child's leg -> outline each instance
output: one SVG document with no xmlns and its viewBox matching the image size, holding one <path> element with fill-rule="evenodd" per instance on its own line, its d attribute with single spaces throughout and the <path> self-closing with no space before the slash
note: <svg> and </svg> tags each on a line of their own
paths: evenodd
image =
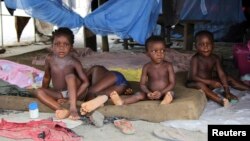
<svg viewBox="0 0 250 141">
<path fill-rule="evenodd" d="M 250 87 L 245 84 L 242 82 L 233 78 L 234 77 L 228 76 L 227 75 L 228 82 L 233 88 L 241 90 L 250 90 Z"/>
<path fill-rule="evenodd" d="M 229 103 L 227 99 L 221 99 L 221 97 L 220 97 L 209 88 L 204 84 L 199 82 L 188 82 L 186 85 L 187 87 L 192 88 L 200 89 L 204 92 L 207 97 L 221 105 L 225 107 L 227 107 Z"/>
<path fill-rule="evenodd" d="M 107 95 L 108 97 L 112 94 L 111 93 L 115 91 L 119 94 L 123 94 L 127 88 L 127 85 L 122 85 L 116 86 L 118 85 L 114 85 L 107 88 L 108 89 L 103 90 L 99 93 L 97 94 L 103 95 Z"/>
<path fill-rule="evenodd" d="M 56 92 L 50 89 L 40 88 L 36 90 L 36 96 L 42 103 L 46 105 L 53 110 L 56 110 L 61 109 L 61 105 L 57 102 L 57 99 L 61 99 L 62 97 L 61 93 L 60 92 Z"/>
<path fill-rule="evenodd" d="M 169 104 L 173 101 L 174 97 L 174 92 L 172 91 L 170 91 L 166 93 L 163 99 L 160 104 Z"/>
<path fill-rule="evenodd" d="M 62 96 L 60 92 L 56 92 L 52 90 L 48 89 L 40 88 L 36 90 L 36 96 L 42 103 L 46 105 L 53 110 L 55 110 L 56 117 L 60 119 L 67 118 L 69 115 L 69 111 L 67 109 L 63 109 L 61 106 L 56 100 L 62 98 Z"/>
<path fill-rule="evenodd" d="M 80 118 L 80 117 L 77 111 L 76 103 L 77 99 L 77 79 L 75 75 L 74 74 L 70 74 L 66 76 L 65 75 L 65 80 L 67 84 L 67 87 L 69 96 L 70 110 L 70 114 L 69 118 L 75 120 L 81 119 Z"/>
<path fill-rule="evenodd" d="M 115 105 L 123 105 L 135 103 L 139 101 L 144 100 L 147 98 L 145 93 L 139 92 L 135 93 L 135 94 L 125 98 L 121 99 L 121 98 L 117 92 L 115 91 L 113 91 L 110 95 L 110 97 L 112 101 Z"/>
</svg>

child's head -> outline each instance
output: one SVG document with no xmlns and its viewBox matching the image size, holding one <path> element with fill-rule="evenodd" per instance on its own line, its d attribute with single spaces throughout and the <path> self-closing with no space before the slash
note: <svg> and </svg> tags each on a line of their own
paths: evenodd
<svg viewBox="0 0 250 141">
<path fill-rule="evenodd" d="M 154 63 L 160 63 L 164 60 L 165 56 L 165 48 L 166 46 L 164 38 L 163 38 L 160 36 L 152 36 L 148 38 L 145 43 L 145 47 L 147 54 L 151 59 Z"/>
<path fill-rule="evenodd" d="M 197 32 L 195 36 L 195 46 L 197 50 L 198 53 L 204 56 L 208 56 L 211 55 L 212 52 L 214 47 L 214 41 L 213 34 L 210 32 L 206 30 L 202 30 L 202 31 Z"/>
<path fill-rule="evenodd" d="M 74 42 L 74 35 L 72 31 L 68 28 L 62 27 L 63 28 L 59 28 L 52 33 L 52 49 L 55 55 L 57 55 L 59 57 L 63 57 L 67 55 L 71 50 L 73 46 Z"/>
</svg>

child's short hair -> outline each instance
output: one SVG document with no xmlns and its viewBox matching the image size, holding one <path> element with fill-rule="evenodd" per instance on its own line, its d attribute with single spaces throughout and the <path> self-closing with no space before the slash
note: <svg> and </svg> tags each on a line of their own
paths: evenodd
<svg viewBox="0 0 250 141">
<path fill-rule="evenodd" d="M 200 30 L 202 31 L 198 31 L 195 35 L 195 42 L 197 42 L 197 38 L 201 36 L 205 36 L 204 35 L 209 37 L 213 43 L 214 41 L 214 37 L 212 33 L 210 31 L 206 30 Z"/>
<path fill-rule="evenodd" d="M 74 42 L 74 34 L 73 33 L 69 28 L 65 27 L 61 27 L 56 30 L 52 32 L 52 42 L 53 42 L 55 37 L 57 36 L 64 35 L 68 37 L 69 41 L 73 46 Z"/>
<path fill-rule="evenodd" d="M 163 46 L 166 46 L 164 38 L 160 36 L 156 36 L 154 35 L 150 37 L 146 40 L 145 44 L 145 48 L 147 52 L 148 50 L 149 43 L 156 42 L 161 42 L 165 45 Z"/>
</svg>

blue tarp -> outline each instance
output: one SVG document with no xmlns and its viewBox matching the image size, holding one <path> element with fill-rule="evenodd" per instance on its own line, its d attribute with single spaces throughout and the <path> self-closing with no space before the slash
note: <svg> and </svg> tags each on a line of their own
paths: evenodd
<svg viewBox="0 0 250 141">
<path fill-rule="evenodd" d="M 77 28 L 84 26 L 91 30 L 95 33 L 100 35 L 115 34 L 123 38 L 132 38 L 139 43 L 144 44 L 145 40 L 151 35 L 156 25 L 156 20 L 157 20 L 161 5 L 161 0 L 110 0 L 105 3 L 97 9 L 87 16 L 83 18 L 79 15 L 63 5 L 61 0 L 4 0 L 7 7 L 15 9 L 22 9 L 26 11 L 26 13 L 33 17 L 44 21 L 49 22 L 60 27 L 67 27 L 72 29 Z"/>
<path fill-rule="evenodd" d="M 185 1 L 182 7 L 180 16 L 180 20 L 210 20 L 211 25 L 212 24 L 232 24 L 239 23 L 245 20 L 245 18 L 242 9 L 242 4 L 241 0 L 185 0 Z"/>
<path fill-rule="evenodd" d="M 184 0 L 180 15 L 180 20 L 209 20 L 210 22 L 206 24 L 199 24 L 195 25 L 195 32 L 202 30 L 208 30 L 214 34 L 214 38 L 217 40 L 221 40 L 228 32 L 231 26 L 235 24 L 240 23 L 246 20 L 244 14 L 242 10 L 242 1 L 240 0 Z"/>
<path fill-rule="evenodd" d="M 62 5 L 62 1 L 60 0 L 4 0 L 5 3 L 8 8 L 17 9 L 21 9 L 25 10 L 26 13 L 32 17 L 51 23 L 60 27 L 68 27 L 72 29 L 78 28 L 82 26 L 84 22 L 83 18 L 79 15 L 70 9 Z"/>
<path fill-rule="evenodd" d="M 61 0 L 5 0 L 7 7 L 15 9 L 23 9 L 28 14 L 35 18 L 51 23 L 60 27 L 68 27 L 72 29 L 76 29 L 85 26 L 97 34 L 104 35 L 111 34 L 115 34 L 123 38 L 132 38 L 139 43 L 144 44 L 145 40 L 151 35 L 156 25 L 156 21 L 161 8 L 162 0 L 109 0 L 90 14 L 83 18 L 79 15 L 71 10 L 71 9 L 64 6 Z M 231 25 L 244 21 L 245 19 L 242 9 L 241 0 L 177 0 L 176 3 L 181 3 L 182 7 L 180 10 L 180 17 L 176 17 L 181 20 L 210 20 L 209 24 L 205 24 L 196 25 L 195 30 L 197 31 L 206 29 L 214 33 L 215 39 L 221 38 L 228 30 Z"/>
<path fill-rule="evenodd" d="M 127 38 L 131 37 L 138 42 L 144 44 L 144 42 L 152 33 L 156 25 L 156 23 L 160 10 L 161 4 L 161 0 L 159 4 L 157 0 L 110 0 L 105 3 L 93 12 L 85 17 L 85 26 L 87 27 L 96 33 L 103 35 L 110 33 L 114 33 L 122 38 Z"/>
</svg>

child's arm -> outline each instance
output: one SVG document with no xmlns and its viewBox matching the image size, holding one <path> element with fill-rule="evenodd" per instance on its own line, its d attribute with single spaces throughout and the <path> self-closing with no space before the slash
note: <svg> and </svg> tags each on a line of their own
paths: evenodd
<svg viewBox="0 0 250 141">
<path fill-rule="evenodd" d="M 143 92 L 147 94 L 150 93 L 152 93 L 148 88 L 146 85 L 148 77 L 147 79 L 147 73 L 148 65 L 147 64 L 143 66 L 142 73 L 140 81 L 140 87 L 142 91 Z"/>
<path fill-rule="evenodd" d="M 173 67 L 171 63 L 169 63 L 168 68 L 168 75 L 169 79 L 168 77 L 169 81 L 169 84 L 166 88 L 161 91 L 161 94 L 165 94 L 169 91 L 173 90 L 173 88 L 174 88 L 176 83 L 175 79 L 175 75 Z"/>
<path fill-rule="evenodd" d="M 221 82 L 223 86 L 224 90 L 226 94 L 229 94 L 230 92 L 228 84 L 227 77 L 221 65 L 220 60 L 217 56 L 216 61 L 216 69 Z"/>
<path fill-rule="evenodd" d="M 79 78 L 81 81 L 81 85 L 77 91 L 77 96 L 79 96 L 84 93 L 89 85 L 89 81 L 86 74 L 83 70 L 82 65 L 80 61 L 77 61 L 76 65 L 75 63 L 75 68 L 79 77 Z"/>
<path fill-rule="evenodd" d="M 49 57 L 48 55 L 45 60 L 45 67 L 44 71 L 45 71 L 42 83 L 42 88 L 49 88 L 49 86 L 51 78 L 50 67 L 49 63 L 51 59 L 50 55 Z"/>
</svg>

